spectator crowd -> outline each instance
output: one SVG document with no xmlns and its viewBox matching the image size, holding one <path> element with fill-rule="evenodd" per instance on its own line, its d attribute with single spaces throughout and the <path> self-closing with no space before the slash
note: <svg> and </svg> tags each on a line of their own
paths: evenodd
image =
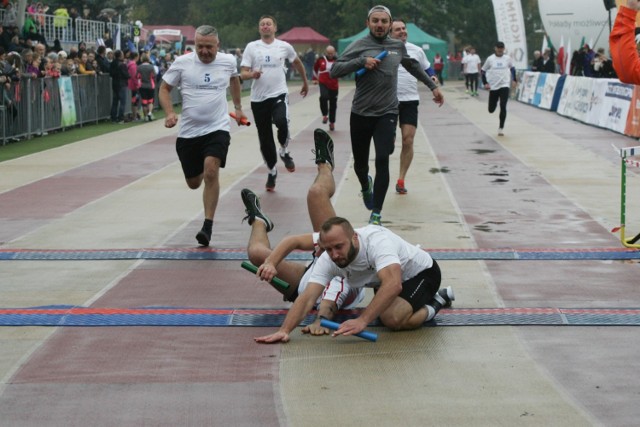
<svg viewBox="0 0 640 427">
<path fill-rule="evenodd" d="M 0 105 L 15 115 L 14 101 L 20 97 L 20 82 L 25 79 L 57 78 L 61 76 L 100 75 L 114 76 L 114 63 L 117 56 L 121 54 L 127 71 L 127 87 L 136 93 L 140 89 L 142 76 L 138 74 L 138 67 L 146 62 L 153 67 L 153 86 L 161 80 L 162 76 L 172 63 L 176 52 L 152 48 L 140 55 L 137 48 L 126 34 L 118 44 L 112 38 L 109 30 L 105 30 L 103 37 L 96 40 L 82 40 L 76 43 L 61 42 L 61 40 L 76 40 L 81 35 L 76 30 L 76 18 L 103 20 L 109 20 L 114 18 L 103 13 L 95 17 L 91 16 L 89 8 L 84 8 L 81 16 L 75 7 L 67 8 L 61 4 L 52 13 L 49 7 L 39 3 L 30 4 L 26 9 L 24 26 L 18 27 L 17 4 L 4 0 L 0 6 Z M 48 40 L 44 34 L 53 34 L 59 38 Z M 55 30 L 45 29 L 45 25 L 52 25 Z M 118 51 L 115 47 L 119 44 L 124 47 Z M 153 116 L 149 114 L 143 117 L 148 120 Z M 142 100 L 138 98 L 135 110 Z M 132 120 L 143 119 L 137 115 Z M 145 80 L 148 80 L 149 73 L 145 73 Z M 45 16 L 54 18 L 46 21 Z M 140 109 L 148 112 L 148 107 Z"/>
<path fill-rule="evenodd" d="M 551 48 L 545 48 L 542 52 L 539 50 L 534 51 L 534 57 L 531 68 L 532 71 L 536 71 L 550 73 L 557 73 L 562 71 L 566 74 L 574 76 L 581 76 L 597 78 L 617 78 L 611 59 L 606 53 L 604 48 L 598 48 L 596 52 L 586 42 L 580 49 L 573 51 L 568 64 L 568 69 L 564 70 L 564 64 L 556 62 L 556 52 Z M 564 58 L 559 58 L 557 62 L 564 62 Z"/>
</svg>

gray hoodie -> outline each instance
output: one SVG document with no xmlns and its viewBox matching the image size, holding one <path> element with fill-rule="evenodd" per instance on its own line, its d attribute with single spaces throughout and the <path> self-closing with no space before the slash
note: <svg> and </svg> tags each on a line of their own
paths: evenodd
<svg viewBox="0 0 640 427">
<path fill-rule="evenodd" d="M 382 59 L 377 68 L 373 70 L 369 70 L 361 76 L 356 78 L 356 91 L 353 99 L 352 108 L 353 113 L 364 116 L 381 116 L 385 114 L 398 114 L 397 83 L 398 68 L 400 64 L 411 74 L 433 90 L 437 87 L 421 67 L 418 61 L 408 56 L 404 43 L 400 40 L 394 39 L 388 37 L 382 40 L 377 39 L 370 34 L 351 43 L 343 53 L 336 60 L 331 69 L 331 77 L 336 78 L 344 76 L 356 71 L 365 66 L 366 57 L 375 57 L 384 50 L 388 51 L 388 55 Z"/>
</svg>

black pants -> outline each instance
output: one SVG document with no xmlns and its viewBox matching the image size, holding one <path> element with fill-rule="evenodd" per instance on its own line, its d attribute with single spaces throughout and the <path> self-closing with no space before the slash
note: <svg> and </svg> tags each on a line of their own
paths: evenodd
<svg viewBox="0 0 640 427">
<path fill-rule="evenodd" d="M 394 114 L 388 114 L 381 116 L 362 116 L 351 112 L 350 121 L 350 130 L 352 150 L 354 158 L 354 169 L 362 188 L 367 188 L 368 183 L 370 144 L 373 137 L 376 156 L 375 161 L 376 173 L 374 181 L 374 187 L 373 210 L 378 212 L 382 210 L 389 184 L 389 158 L 394 148 L 398 116 Z"/>
<path fill-rule="evenodd" d="M 510 87 L 505 87 L 495 90 L 491 90 L 489 94 L 488 109 L 489 113 L 493 113 L 496 109 L 499 100 L 500 103 L 500 108 L 499 119 L 500 123 L 499 128 L 504 128 L 504 126 L 507 114 L 507 108 L 506 108 L 509 97 L 510 91 Z"/>
<path fill-rule="evenodd" d="M 464 75 L 467 80 L 467 85 L 468 89 L 472 92 L 477 92 L 478 86 L 478 73 L 469 73 Z"/>
<path fill-rule="evenodd" d="M 110 115 L 112 121 L 120 121 L 124 120 L 124 113 L 127 94 L 127 86 L 122 86 L 120 87 L 112 87 L 112 102 Z"/>
<path fill-rule="evenodd" d="M 320 101 L 320 108 L 322 116 L 329 116 L 329 123 L 335 123 L 336 119 L 337 103 L 338 94 L 338 90 L 332 90 L 323 84 L 319 84 L 320 94 L 319 103 Z"/>
<path fill-rule="evenodd" d="M 279 142 L 282 147 L 287 147 L 289 140 L 289 127 L 288 98 L 288 94 L 282 94 L 277 97 L 268 99 L 264 101 L 251 103 L 251 108 L 253 113 L 259 140 L 261 153 L 268 168 L 271 169 L 277 164 L 277 152 L 273 133 L 272 124 L 275 124 L 277 131 L 277 137 Z"/>
</svg>

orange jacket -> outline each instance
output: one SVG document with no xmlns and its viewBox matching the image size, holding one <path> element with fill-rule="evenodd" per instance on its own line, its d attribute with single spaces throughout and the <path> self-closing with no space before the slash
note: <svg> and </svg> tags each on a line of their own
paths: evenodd
<svg viewBox="0 0 640 427">
<path fill-rule="evenodd" d="M 640 84 L 640 57 L 636 48 L 635 35 L 635 27 L 637 11 L 623 6 L 621 6 L 619 10 L 609 39 L 610 43 L 610 50 L 614 68 L 620 81 L 633 84 Z"/>
</svg>

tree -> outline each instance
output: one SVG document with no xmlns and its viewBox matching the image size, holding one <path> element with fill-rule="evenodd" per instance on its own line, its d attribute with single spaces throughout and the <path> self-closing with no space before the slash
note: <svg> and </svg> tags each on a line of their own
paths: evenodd
<svg viewBox="0 0 640 427">
<path fill-rule="evenodd" d="M 295 26 L 310 26 L 336 43 L 339 39 L 353 35 L 365 28 L 368 9 L 381 2 L 377 0 L 327 0 L 316 2 L 305 0 L 214 0 L 185 0 L 178 2 L 174 0 L 127 0 L 133 7 L 130 21 L 139 19 L 146 24 L 189 25 L 198 26 L 204 24 L 214 25 L 219 31 L 222 46 L 226 48 L 242 46 L 258 37 L 257 25 L 261 15 L 273 15 L 277 21 L 280 34 Z M 493 46 L 497 38 L 493 8 L 490 0 L 390 0 L 383 2 L 395 16 L 414 23 L 427 32 L 439 38 L 449 41 L 451 50 L 458 50 L 467 45 L 474 45 L 481 56 L 485 57 L 493 52 Z M 533 31 L 541 26 L 537 0 L 522 0 L 528 42 L 540 44 L 542 36 Z M 124 0 L 108 0 L 100 3 L 120 2 Z"/>
</svg>

